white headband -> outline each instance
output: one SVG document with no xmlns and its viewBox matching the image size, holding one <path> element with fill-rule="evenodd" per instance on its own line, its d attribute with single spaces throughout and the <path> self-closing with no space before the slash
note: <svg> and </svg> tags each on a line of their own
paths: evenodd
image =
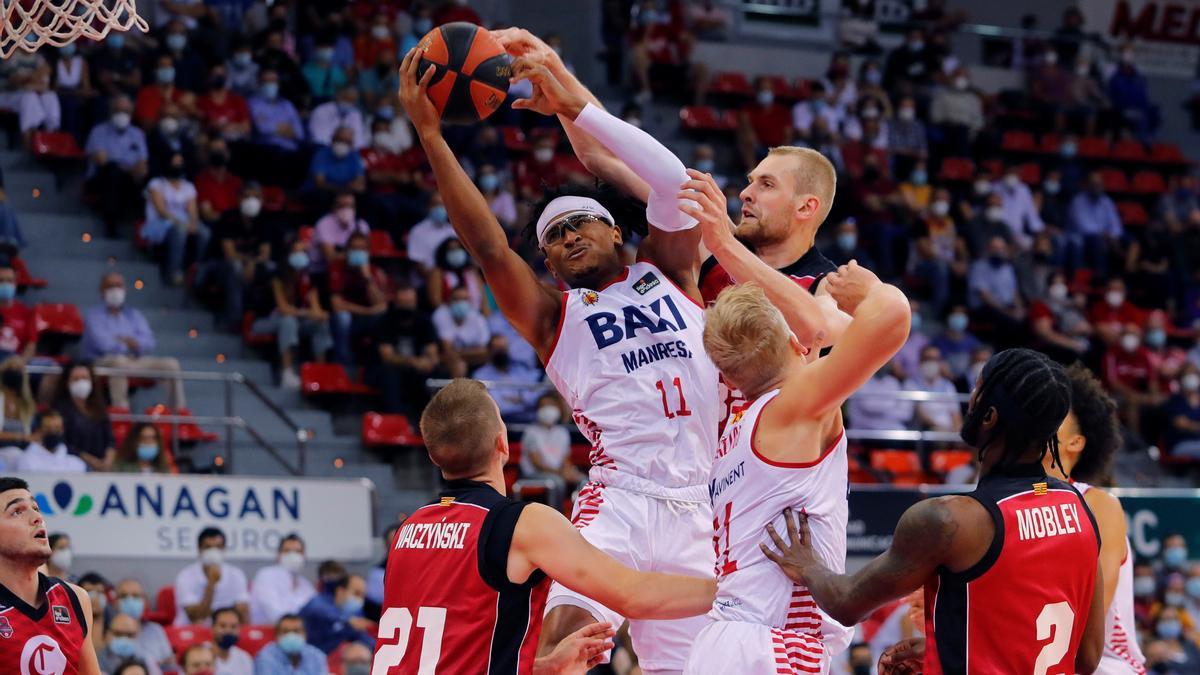
<svg viewBox="0 0 1200 675">
<path fill-rule="evenodd" d="M 590 198 L 577 196 L 562 196 L 551 201 L 545 208 L 539 218 L 536 226 L 537 242 L 542 245 L 544 235 L 550 224 L 563 216 L 584 213 L 606 221 L 610 225 L 615 225 L 614 219 L 610 212 L 596 200 Z"/>
</svg>

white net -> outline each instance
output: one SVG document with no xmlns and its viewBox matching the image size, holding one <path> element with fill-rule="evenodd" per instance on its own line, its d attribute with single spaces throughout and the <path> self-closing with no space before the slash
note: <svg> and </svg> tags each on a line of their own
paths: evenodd
<svg viewBox="0 0 1200 675">
<path fill-rule="evenodd" d="M 43 45 L 58 47 L 82 37 L 100 41 L 113 29 L 124 31 L 136 28 L 144 32 L 148 30 L 147 24 L 136 12 L 136 0 L 0 0 L 3 8 L 3 25 L 0 34 L 0 58 L 8 58 L 18 48 L 32 53 Z"/>
</svg>

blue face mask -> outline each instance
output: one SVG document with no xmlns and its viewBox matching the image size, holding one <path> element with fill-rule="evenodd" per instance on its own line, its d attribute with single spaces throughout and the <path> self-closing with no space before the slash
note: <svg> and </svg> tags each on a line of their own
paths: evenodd
<svg viewBox="0 0 1200 675">
<path fill-rule="evenodd" d="M 334 50 L 329 48 L 316 49 L 315 56 L 316 60 L 323 63 L 327 63 L 331 62 L 334 55 Z"/>
<path fill-rule="evenodd" d="M 456 269 L 463 267 L 468 262 L 468 253 L 463 249 L 454 249 L 446 253 L 446 260 L 449 266 Z"/>
<path fill-rule="evenodd" d="M 139 444 L 137 448 L 137 455 L 139 460 L 147 462 L 152 461 L 159 455 L 159 448 L 157 444 Z"/>
<path fill-rule="evenodd" d="M 479 182 L 479 186 L 482 191 L 487 192 L 495 191 L 498 187 L 499 179 L 496 174 L 485 174 L 480 177 Z"/>
<path fill-rule="evenodd" d="M 1134 595 L 1138 597 L 1148 597 L 1153 596 L 1156 590 L 1156 583 L 1154 577 L 1150 576 L 1144 576 L 1133 578 L 1133 587 Z"/>
<path fill-rule="evenodd" d="M 1160 348 L 1164 346 L 1166 342 L 1166 334 L 1164 330 L 1156 328 L 1147 331 L 1145 338 L 1145 342 L 1149 347 Z"/>
<path fill-rule="evenodd" d="M 369 252 L 365 250 L 356 249 L 347 251 L 347 262 L 349 266 L 356 268 L 369 264 Z"/>
<path fill-rule="evenodd" d="M 448 215 L 444 206 L 440 205 L 437 205 L 430 208 L 428 215 L 433 222 L 441 224 L 447 222 L 448 218 Z"/>
<path fill-rule="evenodd" d="M 291 655 L 299 654 L 303 650 L 307 643 L 305 637 L 299 633 L 286 633 L 277 639 L 277 643 L 282 651 L 286 654 Z"/>
<path fill-rule="evenodd" d="M 843 233 L 837 235 L 837 241 L 838 247 L 844 251 L 851 251 L 856 247 L 857 241 L 857 235 L 853 233 Z"/>
<path fill-rule="evenodd" d="M 919 186 L 926 185 L 928 181 L 928 175 L 926 171 L 918 169 L 913 171 L 910 177 L 912 183 Z"/>
<path fill-rule="evenodd" d="M 1173 547 L 1165 550 L 1163 554 L 1163 559 L 1166 565 L 1173 568 L 1181 568 L 1187 561 L 1187 557 L 1188 553 L 1186 548 L 1180 547 Z"/>
<path fill-rule="evenodd" d="M 910 328 L 911 331 L 916 331 L 920 329 L 922 324 L 922 319 L 921 315 L 917 313 L 913 313 L 911 317 L 911 321 Z"/>
<path fill-rule="evenodd" d="M 715 167 L 715 162 L 711 159 L 704 159 L 702 160 L 697 160 L 695 164 L 696 171 L 697 170 L 704 173 L 711 173 Z"/>
<path fill-rule="evenodd" d="M 413 23 L 413 29 L 414 33 L 422 36 L 427 33 L 432 29 L 433 25 L 432 19 L 428 18 L 418 18 Z"/>
<path fill-rule="evenodd" d="M 291 267 L 296 270 L 302 270 L 308 267 L 310 262 L 309 257 L 304 251 L 298 251 L 290 254 L 288 258 L 288 262 Z"/>
<path fill-rule="evenodd" d="M 261 85 L 260 90 L 261 93 L 264 98 L 271 100 L 275 99 L 278 95 L 279 91 L 279 86 L 277 82 L 266 82 Z"/>
<path fill-rule="evenodd" d="M 470 303 L 465 300 L 458 300 L 450 303 L 449 310 L 453 318 L 460 321 L 466 318 L 470 311 Z"/>
<path fill-rule="evenodd" d="M 237 66 L 245 67 L 251 64 L 253 58 L 251 52 L 239 52 L 233 55 L 233 61 Z"/>
<path fill-rule="evenodd" d="M 1187 594 L 1193 598 L 1200 599 L 1200 577 L 1192 577 L 1187 580 L 1186 587 Z"/>
<path fill-rule="evenodd" d="M 965 331 L 969 322 L 967 315 L 959 313 L 948 316 L 948 326 L 952 331 L 959 332 Z"/>
<path fill-rule="evenodd" d="M 119 33 L 111 33 L 104 39 L 109 48 L 116 50 L 119 50 L 123 48 L 125 44 L 125 39 L 123 35 Z"/>
<path fill-rule="evenodd" d="M 17 287 L 15 283 L 0 283 L 0 300 L 6 301 L 11 300 L 15 297 Z"/>
<path fill-rule="evenodd" d="M 1178 639 L 1182 633 L 1182 625 L 1180 621 L 1176 620 L 1162 620 L 1157 623 L 1156 630 L 1160 637 L 1171 640 Z"/>
<path fill-rule="evenodd" d="M 340 605 L 340 609 L 345 613 L 352 616 L 356 615 L 362 610 L 364 603 L 364 599 L 361 597 L 351 595 L 346 597 Z"/>
<path fill-rule="evenodd" d="M 159 83 L 173 83 L 175 78 L 175 69 L 172 67 L 159 67 L 156 72 L 156 78 Z"/>
<path fill-rule="evenodd" d="M 61 56 L 69 58 L 75 55 L 76 51 L 76 45 L 72 43 L 63 46 L 59 48 L 59 52 Z"/>
<path fill-rule="evenodd" d="M 376 111 L 376 116 L 381 119 L 387 120 L 391 120 L 395 117 L 395 112 L 392 106 L 380 106 Z"/>
<path fill-rule="evenodd" d="M 108 646 L 110 651 L 115 655 L 123 659 L 131 657 L 135 654 L 136 646 L 134 638 L 123 637 L 113 637 L 110 641 Z"/>
<path fill-rule="evenodd" d="M 167 36 L 166 41 L 167 47 L 173 51 L 181 51 L 187 46 L 187 37 L 185 34 L 175 33 Z"/>
<path fill-rule="evenodd" d="M 121 613 L 136 618 L 140 619 L 144 613 L 145 609 L 145 602 L 142 597 L 128 596 L 118 600 L 118 608 Z"/>
<path fill-rule="evenodd" d="M 1063 157 L 1073 157 L 1076 155 L 1077 149 L 1075 142 L 1065 142 L 1060 147 L 1060 152 Z"/>
<path fill-rule="evenodd" d="M 1186 600 L 1185 594 L 1180 592 L 1166 592 L 1164 595 L 1164 604 L 1168 606 L 1177 607 L 1182 607 Z"/>
</svg>

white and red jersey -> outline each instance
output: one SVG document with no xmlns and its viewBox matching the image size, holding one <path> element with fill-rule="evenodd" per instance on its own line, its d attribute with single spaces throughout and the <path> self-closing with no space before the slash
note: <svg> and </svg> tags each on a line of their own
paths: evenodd
<svg viewBox="0 0 1200 675">
<path fill-rule="evenodd" d="M 619 278 L 599 289 L 573 289 L 564 293 L 557 341 L 545 365 L 547 374 L 573 410 L 574 421 L 591 444 L 591 481 L 666 497 L 662 489 L 693 488 L 699 493 L 708 478 L 717 439 L 718 402 L 717 397 L 718 372 L 703 350 L 704 309 L 680 289 L 656 265 L 642 261 L 628 267 Z"/>
<path fill-rule="evenodd" d="M 1145 658 L 1138 643 L 1134 615 L 1132 583 L 1132 568 L 1133 564 L 1131 548 L 1127 538 L 1125 542 L 1125 555 L 1119 569 L 1117 587 L 1105 619 L 1105 632 L 1104 649 L 1101 661 L 1095 673 L 1102 675 L 1125 675 L 1145 673 Z M 1086 497 L 1087 491 L 1093 487 L 1086 483 L 1072 481 L 1077 490 Z"/>
<path fill-rule="evenodd" d="M 835 655 L 849 646 L 854 631 L 835 621 L 817 607 L 806 587 L 794 583 L 758 548 L 761 543 L 770 543 L 764 528 L 770 522 L 780 534 L 786 531 L 783 515 L 785 507 L 808 515 L 814 549 L 825 565 L 837 572 L 845 571 L 848 506 L 848 464 L 845 434 L 823 451 L 818 459 L 807 463 L 783 463 L 765 458 L 756 448 L 754 438 L 761 412 L 779 394 L 779 389 L 764 394 L 731 417 L 720 440 L 709 486 L 714 515 L 714 543 L 718 588 L 710 619 L 752 623 L 814 637 L 828 654 Z"/>
</svg>

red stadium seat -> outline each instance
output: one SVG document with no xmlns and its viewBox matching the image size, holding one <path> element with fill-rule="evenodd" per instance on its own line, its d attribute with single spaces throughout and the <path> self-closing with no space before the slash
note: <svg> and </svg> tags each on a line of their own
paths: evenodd
<svg viewBox="0 0 1200 675">
<path fill-rule="evenodd" d="M 396 248 L 391 236 L 387 231 L 381 230 L 371 230 L 369 235 L 370 239 L 370 255 L 375 258 L 386 259 L 403 259 L 407 257 L 404 252 Z"/>
<path fill-rule="evenodd" d="M 948 157 L 943 160 L 940 171 L 940 179 L 946 181 L 962 182 L 972 180 L 974 176 L 975 167 L 973 162 L 969 159 L 957 157 Z"/>
<path fill-rule="evenodd" d="M 241 627 L 239 636 L 238 647 L 246 651 L 253 657 L 264 647 L 274 641 L 275 635 L 274 627 L 267 625 L 246 625 Z"/>
<path fill-rule="evenodd" d="M 1116 205 L 1118 213 L 1123 225 L 1135 227 L 1146 225 L 1149 221 L 1149 216 L 1144 207 L 1139 202 L 1125 201 L 1120 201 Z"/>
<path fill-rule="evenodd" d="M 264 185 L 261 189 L 263 200 L 263 208 L 268 211 L 283 211 L 287 203 L 287 195 L 283 188 L 278 186 Z"/>
<path fill-rule="evenodd" d="M 1035 138 L 1031 132 L 1015 130 L 1006 132 L 1002 138 L 1001 149 L 1010 152 L 1034 152 L 1036 148 Z"/>
<path fill-rule="evenodd" d="M 713 79 L 710 91 L 717 94 L 751 97 L 756 93 L 746 75 L 739 72 L 722 72 L 716 74 Z"/>
<path fill-rule="evenodd" d="M 804 97 L 804 91 L 794 86 L 783 76 L 771 75 L 762 76 L 771 86 L 777 100 L 789 102 L 795 101 Z"/>
<path fill-rule="evenodd" d="M 1134 140 L 1122 140 L 1115 143 L 1112 147 L 1110 156 L 1114 159 L 1125 161 L 1144 161 L 1147 157 L 1147 153 L 1144 146 L 1141 142 Z"/>
<path fill-rule="evenodd" d="M 1017 171 L 1018 175 L 1023 182 L 1029 185 L 1038 185 L 1041 181 L 1041 168 L 1039 164 L 1035 162 L 1028 162 L 1017 167 Z"/>
<path fill-rule="evenodd" d="M 179 441 L 184 442 L 213 442 L 219 440 L 219 434 L 204 431 L 193 422 L 183 422 L 178 425 L 179 433 Z M 173 411 L 164 404 L 158 404 L 145 409 L 144 414 L 154 416 L 172 415 L 183 417 L 191 417 L 191 411 L 186 408 L 180 408 Z M 175 425 L 163 421 L 163 423 L 156 423 L 165 444 L 169 445 L 173 436 Z"/>
<path fill-rule="evenodd" d="M 1005 171 L 1006 166 L 1004 161 L 997 159 L 991 159 L 980 162 L 980 168 L 994 178 L 999 178 Z"/>
<path fill-rule="evenodd" d="M 884 449 L 880 450 L 873 450 L 870 455 L 871 467 L 876 470 L 889 472 L 893 474 L 913 473 L 921 471 L 920 458 L 916 452 L 908 450 Z"/>
<path fill-rule="evenodd" d="M 1077 149 L 1079 157 L 1093 159 L 1108 158 L 1110 150 L 1108 140 L 1102 137 L 1083 137 L 1078 140 Z"/>
<path fill-rule="evenodd" d="M 505 146 L 510 152 L 519 153 L 526 152 L 531 148 L 526 138 L 524 131 L 517 127 L 506 126 L 500 128 L 501 137 Z"/>
<path fill-rule="evenodd" d="M 372 412 L 366 412 L 362 420 L 362 441 L 364 446 L 369 447 L 392 446 L 421 446 L 423 442 L 419 434 L 412 426 L 407 416 L 400 414 L 383 414 Z"/>
<path fill-rule="evenodd" d="M 58 131 L 37 131 L 32 134 L 30 148 L 33 155 L 40 159 L 82 159 L 86 156 L 83 151 L 78 145 L 74 137 L 70 133 Z"/>
<path fill-rule="evenodd" d="M 1151 146 L 1150 155 L 1150 161 L 1157 163 L 1170 164 L 1184 164 L 1189 163 L 1178 146 L 1170 143 L 1156 143 Z"/>
<path fill-rule="evenodd" d="M 311 243 L 315 235 L 315 227 L 311 226 L 301 226 L 298 231 L 298 237 L 300 241 L 306 244 Z"/>
<path fill-rule="evenodd" d="M 1103 179 L 1105 192 L 1112 193 L 1121 193 L 1128 192 L 1130 187 L 1125 173 L 1119 169 L 1111 168 L 1104 168 L 1099 171 Z"/>
<path fill-rule="evenodd" d="M 144 616 L 144 620 L 153 622 L 168 626 L 174 622 L 176 614 L 176 605 L 173 585 L 168 585 L 159 589 L 155 601 L 155 607 L 153 612 L 147 611 Z"/>
<path fill-rule="evenodd" d="M 955 449 L 950 450 L 938 450 L 931 453 L 930 458 L 930 464 L 933 471 L 941 474 L 945 474 L 963 465 L 968 464 L 973 460 L 974 454 L 971 450 Z"/>
<path fill-rule="evenodd" d="M 1041 135 L 1040 143 L 1038 150 L 1043 153 L 1048 154 L 1057 154 L 1060 148 L 1061 140 L 1057 134 L 1049 133 Z"/>
<path fill-rule="evenodd" d="M 1166 192 L 1168 188 L 1166 183 L 1161 174 L 1155 171 L 1139 171 L 1133 175 L 1131 186 L 1133 192 L 1148 194 L 1160 194 Z"/>
<path fill-rule="evenodd" d="M 250 346 L 257 347 L 269 346 L 275 344 L 277 338 L 274 333 L 254 333 L 252 329 L 255 318 L 254 312 L 246 311 L 243 316 L 242 334 L 244 343 Z"/>
<path fill-rule="evenodd" d="M 38 278 L 33 277 L 24 261 L 18 257 L 13 257 L 10 261 L 17 278 L 17 285 L 22 288 L 28 288 L 41 289 L 46 287 L 48 283 L 46 279 Z"/>
<path fill-rule="evenodd" d="M 67 303 L 40 303 L 34 306 L 34 314 L 35 330 L 39 335 L 45 332 L 78 337 L 83 335 L 84 323 L 80 312 L 75 305 Z"/>
<path fill-rule="evenodd" d="M 319 363 L 311 362 L 301 365 L 301 392 L 306 395 L 347 394 L 373 394 L 375 390 L 364 384 L 353 382 L 341 364 L 331 363 Z"/>
<path fill-rule="evenodd" d="M 715 132 L 732 131 L 736 126 L 736 120 L 731 116 L 726 117 L 710 106 L 685 106 L 680 111 L 681 126 L 688 131 L 711 131 Z"/>
<path fill-rule="evenodd" d="M 212 641 L 212 631 L 210 627 L 199 625 L 190 625 L 188 626 L 166 626 L 165 629 L 169 643 L 177 656 L 181 656 L 184 650 L 193 645 Z"/>
<path fill-rule="evenodd" d="M 111 429 L 114 439 L 114 445 L 118 447 L 122 445 L 127 435 L 132 429 L 133 423 L 125 420 L 119 421 L 115 420 L 111 420 Z M 107 409 L 110 416 L 115 414 L 126 415 L 130 413 L 129 408 L 112 406 Z"/>
</svg>

